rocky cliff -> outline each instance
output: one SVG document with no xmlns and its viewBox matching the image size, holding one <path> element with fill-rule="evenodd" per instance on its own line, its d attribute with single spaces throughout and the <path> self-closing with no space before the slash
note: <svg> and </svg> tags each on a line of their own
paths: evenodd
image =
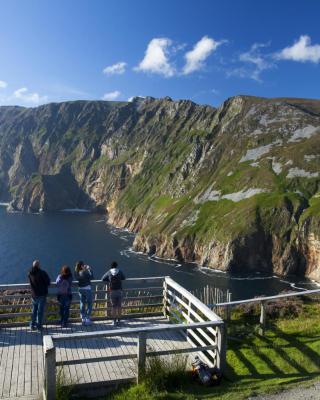
<svg viewBox="0 0 320 400">
<path fill-rule="evenodd" d="M 225 101 L 219 109 L 198 105 L 190 101 L 173 101 L 169 99 L 137 98 L 130 102 L 79 101 L 45 105 L 36 108 L 0 107 L 0 201 L 11 201 L 10 208 L 26 211 L 48 211 L 66 208 L 85 208 L 107 212 L 110 223 L 138 232 L 134 243 L 137 249 L 167 257 L 173 257 L 224 270 L 251 270 L 272 271 L 279 274 L 301 274 L 320 281 L 320 175 L 320 101 L 300 99 L 268 99 L 245 96 L 238 96 Z"/>
</svg>

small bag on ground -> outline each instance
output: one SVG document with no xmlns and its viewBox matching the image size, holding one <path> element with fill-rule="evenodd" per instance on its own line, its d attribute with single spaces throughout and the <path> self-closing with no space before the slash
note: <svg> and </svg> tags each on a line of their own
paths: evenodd
<svg viewBox="0 0 320 400">
<path fill-rule="evenodd" d="M 215 386 L 220 384 L 221 380 L 222 377 L 220 372 L 215 368 L 211 368 L 206 364 L 197 356 L 196 356 L 194 361 L 192 364 L 192 374 L 193 378 L 203 385 L 206 386 Z"/>
</svg>

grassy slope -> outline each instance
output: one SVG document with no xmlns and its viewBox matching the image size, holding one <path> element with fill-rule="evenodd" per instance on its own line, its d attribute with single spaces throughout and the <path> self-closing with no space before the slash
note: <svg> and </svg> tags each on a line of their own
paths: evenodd
<svg viewBox="0 0 320 400">
<path fill-rule="evenodd" d="M 186 399 L 190 400 L 201 399 L 241 400 L 256 394 L 271 393 L 303 383 L 309 384 L 315 379 L 319 379 L 320 373 L 320 305 L 316 303 L 304 303 L 303 312 L 296 318 L 280 319 L 272 321 L 263 337 L 258 334 L 256 329 L 257 315 L 253 320 L 236 315 L 229 327 L 229 335 L 235 336 L 237 340 L 229 340 L 227 357 L 228 367 L 226 377 L 221 385 L 217 387 L 204 388 L 192 382 L 183 385 L 175 390 L 152 392 L 144 385 L 134 386 L 119 392 L 111 397 L 115 400 L 172 399 Z"/>
</svg>

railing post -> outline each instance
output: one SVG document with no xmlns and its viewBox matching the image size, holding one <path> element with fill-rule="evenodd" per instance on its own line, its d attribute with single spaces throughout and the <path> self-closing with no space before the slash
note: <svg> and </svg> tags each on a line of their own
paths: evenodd
<svg viewBox="0 0 320 400">
<path fill-rule="evenodd" d="M 227 305 L 226 308 L 226 321 L 229 322 L 231 318 L 231 307 Z M 231 300 L 231 294 L 228 290 L 227 297 L 227 302 L 230 302 Z"/>
<path fill-rule="evenodd" d="M 137 373 L 137 383 L 140 383 L 145 371 L 146 359 L 146 333 L 144 332 L 140 332 L 138 336 L 137 355 L 137 368 L 138 366 Z"/>
<path fill-rule="evenodd" d="M 167 317 L 167 297 L 168 293 L 167 284 L 166 280 L 164 278 L 163 287 L 163 314 L 166 319 Z"/>
<path fill-rule="evenodd" d="M 260 334 L 263 335 L 265 330 L 266 324 L 266 303 L 265 301 L 261 301 L 261 305 L 260 320 Z"/>
<path fill-rule="evenodd" d="M 55 400 L 56 396 L 56 352 L 51 335 L 46 335 L 43 337 L 44 359 L 44 400 Z"/>
<path fill-rule="evenodd" d="M 227 345 L 226 328 L 226 324 L 224 323 L 223 325 L 217 326 L 217 356 L 216 365 L 220 372 L 224 373 L 226 366 L 226 355 Z"/>
<path fill-rule="evenodd" d="M 95 284 L 95 293 L 93 305 L 93 311 L 94 313 L 94 309 L 98 307 L 98 302 L 97 304 L 98 296 L 98 290 L 99 284 L 97 284 L 99 283 Z"/>
<path fill-rule="evenodd" d="M 229 322 L 231 317 L 231 311 L 230 306 L 227 305 L 225 308 L 225 318 L 227 322 Z"/>
<path fill-rule="evenodd" d="M 108 317 L 109 315 L 109 310 L 108 312 L 109 302 L 109 298 L 108 285 L 106 284 L 104 285 L 105 295 L 105 301 L 106 299 L 105 306 L 106 307 L 105 316 Z"/>
</svg>

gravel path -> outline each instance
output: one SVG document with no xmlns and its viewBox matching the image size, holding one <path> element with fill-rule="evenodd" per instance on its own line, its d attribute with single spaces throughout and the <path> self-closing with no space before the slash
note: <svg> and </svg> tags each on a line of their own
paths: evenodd
<svg viewBox="0 0 320 400">
<path fill-rule="evenodd" d="M 320 382 L 317 382 L 306 388 L 302 386 L 282 392 L 277 394 L 252 397 L 249 397 L 248 400 L 320 400 Z"/>
</svg>

